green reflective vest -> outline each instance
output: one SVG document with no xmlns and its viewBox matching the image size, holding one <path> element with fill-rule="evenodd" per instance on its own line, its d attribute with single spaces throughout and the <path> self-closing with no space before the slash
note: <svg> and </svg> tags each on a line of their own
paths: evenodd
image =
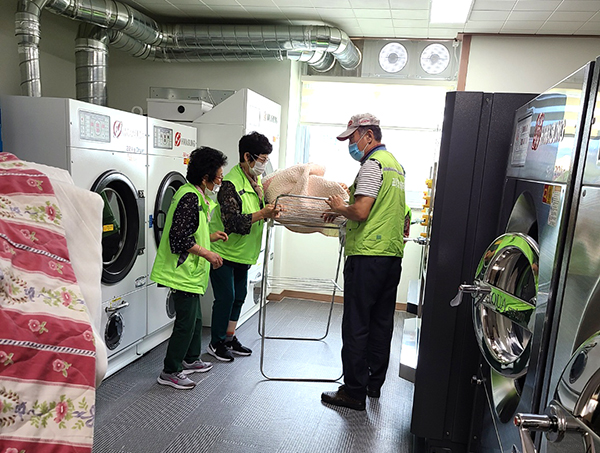
<svg viewBox="0 0 600 453">
<path fill-rule="evenodd" d="M 187 183 L 178 189 L 171 202 L 166 218 L 165 225 L 150 277 L 153 281 L 171 288 L 196 294 L 204 294 L 208 284 L 210 267 L 210 263 L 204 258 L 190 253 L 176 254 L 171 252 L 169 240 L 169 233 L 172 226 L 174 211 L 180 200 L 184 195 L 191 192 L 197 194 L 199 202 L 198 208 L 199 212 L 199 225 L 193 236 L 196 243 L 206 249 L 211 249 L 208 221 L 208 214 L 212 206 L 206 204 L 201 194 L 194 185 Z M 184 262 L 179 262 L 184 255 L 186 255 Z"/>
<path fill-rule="evenodd" d="M 405 180 L 403 167 L 399 164 L 391 153 L 383 148 L 372 153 L 369 159 L 378 161 L 382 167 L 383 179 L 381 187 L 367 219 L 362 222 L 348 220 L 346 227 L 347 231 L 345 250 L 346 256 L 358 255 L 379 256 L 403 256 L 404 246 L 403 236 L 405 215 Z M 350 189 L 350 204 L 354 203 L 354 195 L 356 188 L 356 180 Z"/>
<path fill-rule="evenodd" d="M 250 233 L 245 235 L 234 233 L 228 234 L 228 239 L 226 242 L 220 241 L 213 243 L 212 250 L 219 254 L 223 258 L 233 262 L 252 265 L 256 263 L 260 252 L 264 221 L 260 220 L 252 224 Z M 242 201 L 242 214 L 251 214 L 260 210 L 264 200 L 260 200 L 258 195 L 255 191 L 238 163 L 222 180 L 229 181 L 234 185 L 236 190 Z M 218 204 L 214 211 L 210 225 L 210 232 L 225 231 L 221 217 L 221 210 Z M 260 177 L 257 177 L 258 185 L 262 187 Z"/>
</svg>

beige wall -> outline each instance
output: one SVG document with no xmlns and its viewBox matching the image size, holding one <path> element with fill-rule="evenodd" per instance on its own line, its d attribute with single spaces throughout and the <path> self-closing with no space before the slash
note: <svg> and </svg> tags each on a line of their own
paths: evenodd
<svg viewBox="0 0 600 453">
<path fill-rule="evenodd" d="M 466 91 L 541 93 L 600 55 L 600 38 L 540 37 L 508 37 L 472 36 L 466 83 Z"/>
</svg>

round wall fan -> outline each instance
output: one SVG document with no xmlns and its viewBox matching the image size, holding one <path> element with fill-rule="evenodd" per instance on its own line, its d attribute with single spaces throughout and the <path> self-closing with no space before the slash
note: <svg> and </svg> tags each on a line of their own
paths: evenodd
<svg viewBox="0 0 600 453">
<path fill-rule="evenodd" d="M 382 69 L 389 73 L 394 73 L 398 72 L 404 68 L 408 60 L 408 54 L 406 48 L 400 43 L 393 42 L 385 45 L 381 50 L 379 54 L 379 63 Z"/>
<path fill-rule="evenodd" d="M 423 70 L 429 74 L 434 75 L 440 74 L 442 72 L 447 68 L 450 62 L 450 54 L 448 50 L 444 45 L 437 43 L 431 44 L 424 48 L 421 54 L 420 60 L 420 64 Z"/>
</svg>

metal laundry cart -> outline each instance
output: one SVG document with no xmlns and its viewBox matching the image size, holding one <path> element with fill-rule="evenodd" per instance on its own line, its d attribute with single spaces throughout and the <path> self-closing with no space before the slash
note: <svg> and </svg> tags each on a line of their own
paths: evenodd
<svg viewBox="0 0 600 453">
<path fill-rule="evenodd" d="M 329 332 L 332 314 L 336 293 L 343 291 L 338 282 L 339 272 L 341 267 L 345 238 L 345 217 L 339 216 L 330 223 L 326 223 L 323 218 L 323 213 L 330 210 L 325 198 L 288 194 L 278 196 L 274 206 L 283 208 L 278 219 L 268 219 L 267 224 L 266 243 L 261 285 L 260 296 L 258 332 L 261 338 L 260 369 L 263 376 L 270 380 L 320 382 L 335 382 L 340 380 L 343 375 L 334 378 L 279 376 L 270 376 L 264 371 L 265 357 L 265 340 L 314 341 L 320 341 L 326 338 Z M 269 274 L 268 258 L 270 251 L 271 235 L 275 226 L 285 226 L 291 231 L 301 233 L 308 233 L 320 231 L 328 236 L 337 237 L 339 241 L 339 253 L 334 278 L 328 279 L 320 278 L 276 277 Z M 314 337 L 276 336 L 266 334 L 267 312 L 267 295 L 270 290 L 291 290 L 324 293 L 331 293 L 331 301 L 325 330 L 322 335 Z"/>
</svg>

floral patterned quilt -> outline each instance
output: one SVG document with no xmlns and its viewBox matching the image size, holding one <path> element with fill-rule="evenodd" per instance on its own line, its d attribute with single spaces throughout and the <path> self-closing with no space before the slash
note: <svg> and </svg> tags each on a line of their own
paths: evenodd
<svg viewBox="0 0 600 453">
<path fill-rule="evenodd" d="M 0 153 L 0 453 L 89 453 L 92 449 L 94 420 L 96 349 L 89 316 L 70 261 L 62 220 L 61 210 L 48 177 L 10 153 Z"/>
</svg>

